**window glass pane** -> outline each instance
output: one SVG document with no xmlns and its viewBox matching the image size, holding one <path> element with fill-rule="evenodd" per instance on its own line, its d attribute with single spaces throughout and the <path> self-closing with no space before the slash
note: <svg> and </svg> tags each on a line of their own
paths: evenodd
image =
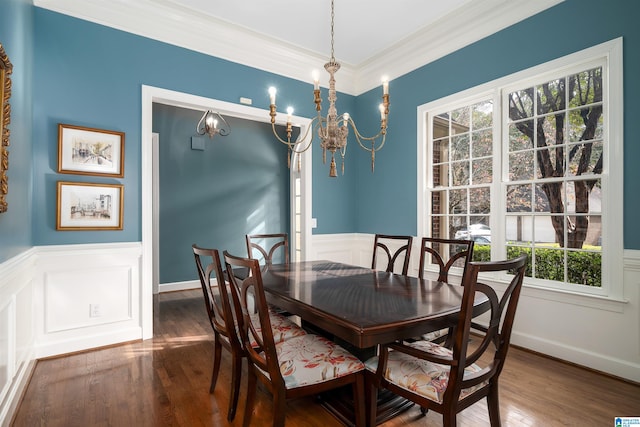
<svg viewBox="0 0 640 427">
<path fill-rule="evenodd" d="M 469 184 L 469 161 L 463 161 L 461 162 L 456 162 L 451 164 L 452 170 L 452 181 L 451 186 L 463 186 Z"/>
<path fill-rule="evenodd" d="M 540 179 L 557 176 L 556 171 L 560 173 L 564 170 L 564 151 L 563 147 L 550 147 L 548 148 L 543 148 L 536 151 L 536 178 Z"/>
<path fill-rule="evenodd" d="M 446 224 L 445 218 L 441 216 L 436 216 L 432 218 L 431 235 L 431 236 L 439 238 L 445 238 L 442 234 L 444 229 L 444 224 Z"/>
<path fill-rule="evenodd" d="M 433 173 L 432 177 L 433 181 L 433 186 L 435 187 L 448 186 L 449 184 L 448 174 L 449 168 L 449 163 L 445 164 L 438 164 L 433 166 Z"/>
<path fill-rule="evenodd" d="M 602 216 L 598 215 L 589 215 L 589 225 L 586 238 L 584 243 L 583 248 L 593 250 L 602 251 Z"/>
<path fill-rule="evenodd" d="M 576 249 L 601 249 L 601 216 L 577 215 L 568 217 L 569 224 L 568 225 L 567 246 Z"/>
<path fill-rule="evenodd" d="M 454 214 L 458 214 L 467 213 L 467 189 L 461 190 L 451 190 L 449 193 L 450 197 L 449 204 L 449 212 Z"/>
<path fill-rule="evenodd" d="M 446 199 L 446 191 L 433 191 L 431 194 L 431 214 L 438 214 L 445 213 Z"/>
<path fill-rule="evenodd" d="M 573 181 L 567 181 L 563 197 L 563 201 L 566 207 L 566 213 L 601 213 L 601 185 L 600 180 L 575 180 Z"/>
<path fill-rule="evenodd" d="M 513 92 L 509 94 L 509 117 L 514 121 L 524 118 L 531 117 L 533 116 L 533 88 L 529 88 Z"/>
<path fill-rule="evenodd" d="M 533 144 L 531 139 L 533 135 L 534 126 L 532 120 L 519 122 L 510 124 L 508 128 L 509 132 L 509 152 L 532 148 Z"/>
<path fill-rule="evenodd" d="M 511 153 L 509 155 L 509 179 L 512 181 L 528 180 L 533 179 L 533 173 L 534 161 L 533 150 L 525 151 Z"/>
<path fill-rule="evenodd" d="M 539 217 L 540 221 L 536 223 L 536 227 L 540 226 L 540 230 L 536 230 L 536 240 L 538 240 L 538 235 L 540 235 L 541 244 L 547 243 L 556 245 L 561 248 L 565 247 L 564 240 L 565 230 L 567 223 L 567 218 L 563 215 L 551 215 L 547 217 Z M 547 222 L 545 218 L 548 218 L 551 223 L 551 227 L 547 226 Z"/>
<path fill-rule="evenodd" d="M 564 282 L 565 281 L 564 270 L 564 250 L 559 250 L 547 248 L 536 248 L 535 251 L 534 277 L 542 279 Z"/>
<path fill-rule="evenodd" d="M 449 138 L 445 138 L 443 139 L 438 139 L 433 142 L 433 146 L 432 155 L 433 155 L 432 162 L 435 163 L 441 163 L 449 161 L 448 155 L 449 145 Z"/>
<path fill-rule="evenodd" d="M 521 185 L 507 185 L 507 212 L 531 212 L 531 200 L 532 184 L 523 184 Z"/>
<path fill-rule="evenodd" d="M 535 194 L 534 192 L 535 210 L 537 212 L 545 212 L 550 213 L 551 209 L 548 197 L 545 191 L 545 188 L 548 189 L 547 185 L 536 184 L 534 187 Z"/>
<path fill-rule="evenodd" d="M 556 227 L 558 228 L 558 232 L 560 236 L 563 236 L 564 232 L 563 222 L 562 224 L 563 216 L 542 215 L 544 216 L 535 216 L 534 219 L 533 236 L 533 240 L 536 246 L 555 247 L 559 247 L 557 240 Z"/>
<path fill-rule="evenodd" d="M 472 133 L 472 157 L 481 157 L 488 156 L 492 155 L 493 133 L 491 129 L 484 129 L 486 130 L 477 131 Z"/>
<path fill-rule="evenodd" d="M 474 160 L 472 163 L 472 168 L 473 172 L 472 181 L 473 184 L 486 184 L 492 182 L 493 169 L 492 158 L 484 158 L 486 159 Z"/>
<path fill-rule="evenodd" d="M 506 240 L 511 243 L 529 243 L 533 241 L 533 217 L 529 215 L 518 215 L 514 216 L 510 216 L 506 217 L 505 232 Z"/>
<path fill-rule="evenodd" d="M 470 213 L 475 214 L 490 213 L 490 189 L 487 187 L 482 187 L 480 188 L 473 188 L 469 190 L 470 206 Z M 483 223 L 488 224 L 488 219 L 486 222 L 482 221 Z"/>
<path fill-rule="evenodd" d="M 449 136 L 449 131 L 450 123 L 449 118 L 447 114 L 441 114 L 434 117 L 433 122 L 433 136 L 434 140 L 442 137 Z"/>
<path fill-rule="evenodd" d="M 469 134 L 463 134 L 452 137 L 451 142 L 451 161 L 469 159 Z"/>
<path fill-rule="evenodd" d="M 536 120 L 536 122 L 540 122 L 542 127 L 541 132 L 538 127 L 536 127 L 537 147 L 545 146 L 550 146 L 558 144 L 563 144 L 564 138 L 561 127 L 559 130 L 555 123 L 558 118 L 556 115 L 548 115 Z M 564 114 L 559 114 L 559 118 L 561 122 L 564 122 Z"/>
<path fill-rule="evenodd" d="M 567 262 L 568 282 L 571 283 L 597 287 L 601 287 L 602 283 L 602 257 L 600 252 L 571 251 L 567 252 Z"/>
<path fill-rule="evenodd" d="M 464 108 L 457 109 L 451 112 L 451 119 L 455 126 L 452 126 L 452 133 L 456 134 L 468 131 L 470 124 L 470 107 L 462 107 Z"/>
<path fill-rule="evenodd" d="M 603 143 L 600 141 L 597 142 L 571 145 L 569 149 L 569 160 L 568 175 L 575 175 L 598 174 L 602 173 L 603 160 Z"/>
<path fill-rule="evenodd" d="M 569 90 L 569 108 L 596 103 L 602 102 L 602 67 L 598 67 L 593 69 L 588 70 L 569 76 L 568 80 L 570 85 Z"/>
<path fill-rule="evenodd" d="M 472 112 L 473 128 L 475 129 L 490 128 L 493 123 L 493 101 L 487 100 L 476 104 L 472 106 Z"/>
<path fill-rule="evenodd" d="M 566 107 L 565 103 L 566 99 L 565 88 L 565 79 L 563 78 L 552 80 L 542 84 L 537 87 L 537 97 L 538 95 L 537 110 L 538 114 L 542 115 L 550 112 L 559 111 L 563 111 Z"/>
<path fill-rule="evenodd" d="M 569 111 L 569 124 L 568 133 L 570 142 L 585 141 L 596 139 L 601 139 L 603 136 L 603 126 L 602 105 L 576 110 Z"/>
</svg>

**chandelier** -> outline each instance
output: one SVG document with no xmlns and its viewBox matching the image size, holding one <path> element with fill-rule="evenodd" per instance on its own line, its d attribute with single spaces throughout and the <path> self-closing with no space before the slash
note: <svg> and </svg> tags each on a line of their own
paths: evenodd
<svg viewBox="0 0 640 427">
<path fill-rule="evenodd" d="M 273 86 L 269 88 L 270 100 L 270 114 L 273 133 L 278 140 L 288 146 L 288 164 L 290 168 L 292 156 L 297 155 L 298 161 L 298 171 L 300 167 L 300 154 L 307 150 L 311 147 L 315 133 L 320 139 L 320 145 L 323 151 L 323 163 L 326 163 L 326 154 L 328 150 L 331 156 L 329 177 L 337 177 L 335 156 L 337 152 L 342 159 L 341 171 L 344 175 L 344 158 L 346 154 L 347 138 L 351 127 L 360 147 L 371 153 L 371 170 L 374 171 L 375 153 L 383 147 L 386 139 L 387 124 L 389 111 L 389 104 L 388 81 L 383 78 L 383 89 L 382 102 L 379 106 L 380 114 L 380 131 L 375 136 L 365 137 L 358 130 L 353 120 L 348 113 L 338 114 L 335 104 L 337 99 L 335 87 L 335 75 L 340 67 L 334 56 L 334 1 L 331 0 L 331 56 L 329 62 L 324 65 L 325 70 L 329 73 L 329 80 L 328 99 L 329 105 L 326 116 L 322 116 L 321 97 L 318 76 L 314 76 L 314 101 L 317 113 L 304 136 L 296 141 L 291 141 L 293 108 L 287 107 L 286 137 L 280 137 L 275 129 L 276 113 L 276 90 Z M 314 127 L 314 133 L 309 138 L 309 131 Z"/>
<path fill-rule="evenodd" d="M 226 136 L 230 134 L 231 128 L 225 119 L 219 113 L 208 110 L 203 114 L 196 127 L 196 132 L 200 135 L 204 135 L 206 134 L 211 138 L 218 134 L 221 136 Z"/>
</svg>

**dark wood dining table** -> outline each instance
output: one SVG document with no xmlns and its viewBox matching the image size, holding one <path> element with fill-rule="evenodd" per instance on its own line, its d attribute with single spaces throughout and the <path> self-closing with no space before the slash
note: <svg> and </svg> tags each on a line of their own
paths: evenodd
<svg viewBox="0 0 640 427">
<path fill-rule="evenodd" d="M 267 301 L 299 317 L 305 322 L 328 334 L 363 360 L 375 354 L 376 345 L 402 339 L 408 339 L 451 326 L 456 322 L 462 299 L 463 287 L 457 284 L 449 284 L 433 280 L 401 275 L 325 260 L 270 265 L 263 270 L 262 275 Z M 488 310 L 488 302 L 485 296 L 477 296 L 473 316 L 479 315 Z M 385 404 L 385 408 L 394 408 L 389 413 L 379 414 L 377 424 L 407 408 Z M 342 413 L 350 405 L 340 405 L 344 408 L 328 408 L 344 422 L 349 424 L 349 416 Z"/>
</svg>

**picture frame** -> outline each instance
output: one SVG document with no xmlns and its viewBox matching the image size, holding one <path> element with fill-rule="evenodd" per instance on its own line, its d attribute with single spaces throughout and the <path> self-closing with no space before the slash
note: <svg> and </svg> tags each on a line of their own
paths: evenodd
<svg viewBox="0 0 640 427">
<path fill-rule="evenodd" d="M 56 230 L 64 231 L 93 230 L 123 230 L 124 185 L 120 184 L 104 184 L 80 182 L 72 182 L 58 181 L 57 186 L 57 209 Z"/>
<path fill-rule="evenodd" d="M 11 110 L 10 99 L 12 87 L 11 75 L 13 71 L 13 67 L 2 44 L 0 42 L 0 213 L 6 212 L 8 208 L 7 197 L 9 185 L 7 172 L 9 165 L 9 153 L 8 149 L 10 140 L 10 131 L 8 127 L 11 120 Z"/>
<path fill-rule="evenodd" d="M 58 127 L 58 173 L 115 177 L 120 178 L 124 177 L 124 149 L 125 133 L 116 131 L 91 128 L 60 123 Z"/>
</svg>

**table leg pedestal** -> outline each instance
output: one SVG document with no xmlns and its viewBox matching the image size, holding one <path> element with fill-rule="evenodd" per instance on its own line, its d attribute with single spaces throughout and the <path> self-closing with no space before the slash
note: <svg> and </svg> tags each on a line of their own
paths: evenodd
<svg viewBox="0 0 640 427">
<path fill-rule="evenodd" d="M 347 386 L 333 391 L 321 394 L 319 398 L 321 405 L 345 425 L 351 427 L 355 426 L 355 420 L 353 396 L 351 386 Z M 402 397 L 396 395 L 386 390 L 380 390 L 378 394 L 377 409 L 377 414 L 375 423 L 370 423 L 367 425 L 379 425 L 407 410 L 412 407 L 414 403 Z"/>
</svg>

